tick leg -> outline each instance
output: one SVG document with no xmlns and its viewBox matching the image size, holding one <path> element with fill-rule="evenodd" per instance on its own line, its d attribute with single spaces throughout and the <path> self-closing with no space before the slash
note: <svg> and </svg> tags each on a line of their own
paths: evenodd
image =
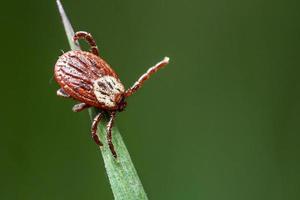
<svg viewBox="0 0 300 200">
<path fill-rule="evenodd" d="M 74 43 L 75 42 L 80 39 L 82 39 L 86 40 L 86 42 L 90 45 L 91 51 L 94 54 L 98 56 L 99 56 L 99 53 L 98 48 L 94 39 L 90 33 L 82 31 L 78 31 L 80 32 L 76 32 L 73 38 Z"/>
<path fill-rule="evenodd" d="M 102 118 L 102 114 L 101 112 L 99 113 L 94 117 L 91 128 L 91 132 L 93 140 L 95 141 L 97 145 L 102 146 L 104 145 L 101 143 L 100 139 L 96 133 L 97 133 L 98 125 Z"/>
<path fill-rule="evenodd" d="M 142 75 L 134 84 L 134 85 L 125 92 L 125 97 L 131 96 L 134 93 L 142 86 L 144 82 L 150 78 L 150 76 L 169 63 L 169 59 L 170 58 L 166 57 L 165 58 L 154 66 L 148 69 L 147 72 Z"/>
<path fill-rule="evenodd" d="M 69 95 L 61 88 L 57 90 L 56 94 L 61 97 L 68 98 L 70 98 L 70 95 Z"/>
<path fill-rule="evenodd" d="M 117 155 L 115 151 L 114 146 L 112 142 L 112 129 L 115 117 L 116 112 L 115 114 L 115 112 L 111 112 L 110 114 L 110 118 L 108 123 L 107 126 L 107 141 L 111 152 L 116 159 L 117 157 Z"/>
<path fill-rule="evenodd" d="M 72 109 L 73 112 L 79 112 L 85 109 L 91 107 L 85 103 L 80 103 L 75 105 L 74 105 Z"/>
</svg>

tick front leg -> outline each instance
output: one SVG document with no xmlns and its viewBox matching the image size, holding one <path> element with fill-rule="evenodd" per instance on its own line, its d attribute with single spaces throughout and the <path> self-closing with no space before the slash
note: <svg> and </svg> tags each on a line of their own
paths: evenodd
<svg viewBox="0 0 300 200">
<path fill-rule="evenodd" d="M 170 58 L 166 57 L 165 58 L 154 66 L 148 69 L 147 72 L 142 75 L 134 84 L 134 85 L 125 92 L 125 97 L 131 96 L 134 93 L 143 85 L 145 81 L 149 79 L 151 75 L 158 71 L 158 70 L 162 68 L 169 63 L 169 59 Z"/>
<path fill-rule="evenodd" d="M 98 48 L 94 39 L 90 33 L 82 31 L 77 31 L 79 32 L 76 32 L 73 38 L 74 43 L 75 42 L 79 39 L 83 39 L 87 41 L 86 42 L 90 45 L 91 51 L 94 54 L 98 56 L 99 56 L 99 53 Z"/>
<path fill-rule="evenodd" d="M 72 109 L 73 112 L 79 112 L 85 109 L 91 107 L 85 103 L 80 103 L 75 105 L 74 105 Z"/>
<path fill-rule="evenodd" d="M 61 88 L 57 90 L 56 94 L 61 97 L 68 98 L 70 98 L 70 95 L 69 95 Z"/>
<path fill-rule="evenodd" d="M 115 117 L 116 112 L 111 112 L 110 114 L 110 118 L 108 123 L 107 126 L 107 141 L 111 152 L 116 159 L 117 157 L 117 156 L 116 152 L 114 148 L 114 146 L 112 142 L 112 129 Z"/>
<path fill-rule="evenodd" d="M 102 118 L 103 114 L 101 112 L 97 114 L 94 118 L 92 123 L 91 130 L 92 137 L 96 143 L 97 145 L 102 146 L 103 146 L 103 145 L 100 140 L 99 136 L 97 134 L 98 125 Z"/>
</svg>

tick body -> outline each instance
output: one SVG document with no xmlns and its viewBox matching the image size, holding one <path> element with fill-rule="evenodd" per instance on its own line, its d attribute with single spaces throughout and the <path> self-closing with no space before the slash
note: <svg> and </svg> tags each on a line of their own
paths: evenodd
<svg viewBox="0 0 300 200">
<path fill-rule="evenodd" d="M 159 69 L 168 64 L 169 58 L 165 57 L 163 60 L 152 67 L 135 82 L 133 86 L 126 90 L 113 69 L 99 56 L 99 52 L 94 39 L 89 33 L 80 31 L 74 34 L 73 40 L 84 39 L 88 42 L 91 47 L 91 51 L 89 52 L 77 50 L 67 52 L 60 56 L 55 66 L 54 73 L 55 79 L 61 87 L 57 92 L 57 95 L 62 97 L 71 98 L 79 102 L 71 109 L 75 112 L 78 112 L 90 107 L 95 107 L 101 110 L 95 117 L 92 123 L 91 129 L 92 137 L 97 144 L 101 146 L 103 145 L 96 133 L 98 125 L 102 118 L 105 112 L 109 114 L 110 118 L 107 127 L 107 141 L 110 149 L 114 157 L 117 157 L 112 140 L 111 130 L 117 112 L 123 111 L 127 104 L 125 100 L 139 89 L 147 79 Z"/>
</svg>

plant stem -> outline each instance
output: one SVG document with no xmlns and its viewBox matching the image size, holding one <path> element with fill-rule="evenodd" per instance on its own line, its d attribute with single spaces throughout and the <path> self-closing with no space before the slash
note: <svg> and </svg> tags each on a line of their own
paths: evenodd
<svg viewBox="0 0 300 200">
<path fill-rule="evenodd" d="M 114 197 L 117 200 L 143 200 L 148 199 L 134 166 L 131 160 L 129 153 L 123 140 L 120 133 L 116 127 L 112 128 L 113 141 L 118 157 L 116 160 L 111 153 L 107 143 L 106 142 L 106 130 L 105 123 L 100 123 L 97 134 L 99 135 L 101 140 L 104 143 L 103 147 L 100 147 L 105 166 L 106 172 L 108 176 Z M 60 0 L 57 0 L 57 4 L 62 20 L 63 24 L 70 46 L 72 50 L 80 49 L 79 43 L 74 43 L 72 39 L 74 31 L 68 18 L 61 4 Z M 92 120 L 95 115 L 99 111 L 94 108 L 89 108 L 89 114 Z M 105 118 L 104 122 L 108 122 Z"/>
</svg>

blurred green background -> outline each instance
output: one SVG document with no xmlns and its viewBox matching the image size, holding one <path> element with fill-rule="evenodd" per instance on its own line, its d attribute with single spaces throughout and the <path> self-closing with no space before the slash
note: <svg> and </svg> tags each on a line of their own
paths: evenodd
<svg viewBox="0 0 300 200">
<path fill-rule="evenodd" d="M 251 200 L 285 200 L 300 199 L 300 122 L 300 82 L 299 78 L 300 22 L 299 1 L 235 0 L 195 0 L 185 1 L 163 0 L 142 1 L 64 0 L 63 4 L 76 30 L 90 31 L 96 39 L 102 55 L 113 67 L 127 88 L 148 68 L 165 56 L 171 57 L 171 64 L 151 78 L 137 94 L 128 100 L 127 110 L 117 116 L 117 123 L 150 199 Z M 87 112 L 75 113 L 71 111 L 73 101 L 59 98 L 55 94 L 58 86 L 53 79 L 53 67 L 62 50 L 68 52 L 68 44 L 54 0 L 42 1 L 1 1 L 1 80 L 1 110 L 0 129 L 1 163 L 0 174 L 1 180 L 0 199 L 44 200 L 85 199 L 93 200 L 113 198 L 100 154 L 89 135 L 90 123 Z"/>
</svg>

